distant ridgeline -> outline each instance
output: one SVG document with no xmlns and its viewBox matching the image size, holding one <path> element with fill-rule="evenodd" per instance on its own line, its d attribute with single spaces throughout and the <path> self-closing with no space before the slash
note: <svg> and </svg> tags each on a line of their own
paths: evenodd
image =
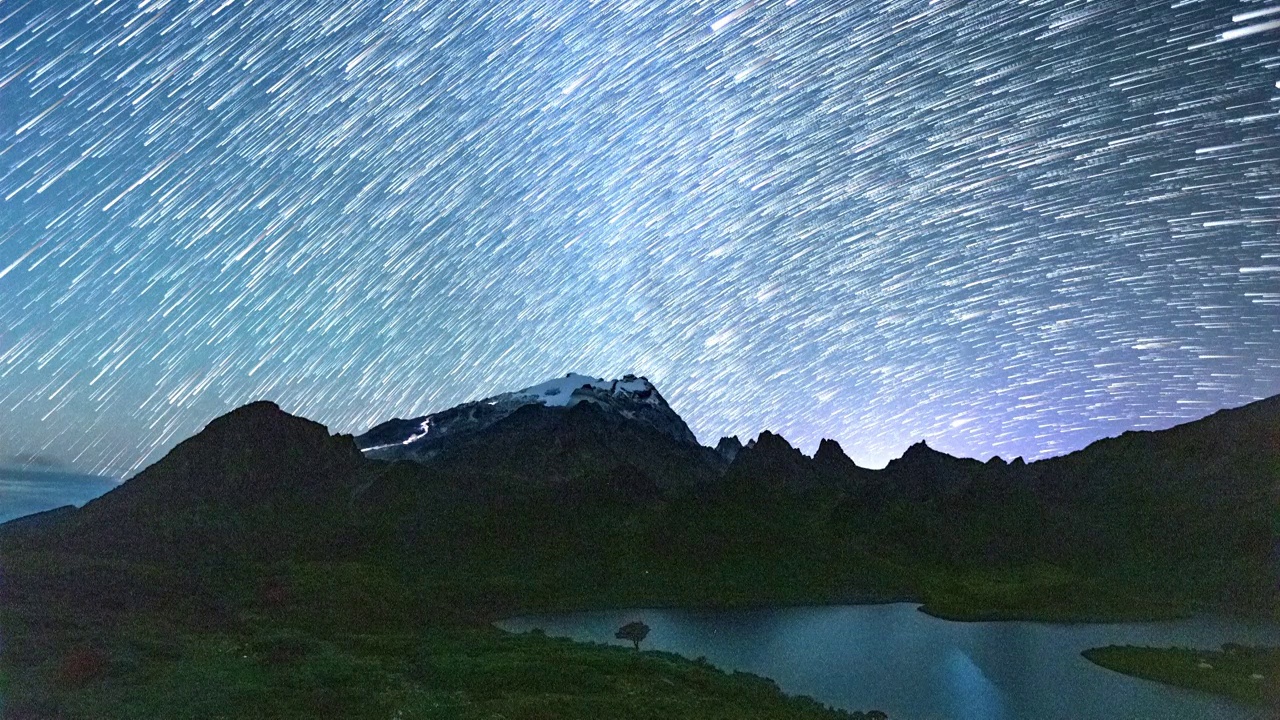
<svg viewBox="0 0 1280 720">
<path fill-rule="evenodd" d="M 148 563 L 198 577 L 253 578 L 263 567 L 278 575 L 315 563 L 378 568 L 420 610 L 488 616 L 516 610 L 656 604 L 736 605 L 906 598 L 922 600 L 930 612 L 957 618 L 1027 617 L 1093 619 L 1176 614 L 1201 607 L 1273 612 L 1280 570 L 1280 398 L 1271 398 L 1160 432 L 1128 432 L 1062 457 L 1031 463 L 960 459 L 917 443 L 881 471 L 860 468 L 830 439 L 810 458 L 767 430 L 744 448 L 735 438 L 704 448 L 649 381 L 633 376 L 614 381 L 575 375 L 418 418 L 389 421 L 354 439 L 259 401 L 224 415 L 122 486 L 81 508 L 59 510 L 0 526 L 0 553 L 45 549 Z M 259 603 L 254 593 L 232 594 L 226 602 Z"/>
</svg>

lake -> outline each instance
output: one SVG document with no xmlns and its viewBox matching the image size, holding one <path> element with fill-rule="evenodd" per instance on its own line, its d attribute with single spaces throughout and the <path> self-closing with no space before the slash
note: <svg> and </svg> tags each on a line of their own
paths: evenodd
<svg viewBox="0 0 1280 720">
<path fill-rule="evenodd" d="M 52 471 L 41 471 L 0 467 L 0 523 L 33 513 L 68 505 L 81 505 L 103 494 L 119 484 L 117 480 L 110 478 Z"/>
<path fill-rule="evenodd" d="M 1091 664 L 1079 655 L 1086 648 L 1114 644 L 1218 648 L 1222 643 L 1280 644 L 1280 623 L 1209 617 L 1170 622 L 1072 625 L 1024 622 L 961 623 L 936 619 L 918 611 L 914 603 L 880 605 L 795 608 L 740 611 L 630 610 L 519 617 L 498 623 L 504 629 L 518 633 L 540 628 L 550 635 L 630 646 L 612 637 L 617 628 L 631 620 L 642 620 L 652 628 L 642 648 L 670 651 L 692 658 L 702 656 L 722 669 L 747 671 L 771 678 L 787 693 L 808 695 L 827 704 L 850 710 L 882 709 L 894 720 L 1270 720 L 1266 709 L 1245 707 L 1217 697 L 1125 676 Z"/>
</svg>

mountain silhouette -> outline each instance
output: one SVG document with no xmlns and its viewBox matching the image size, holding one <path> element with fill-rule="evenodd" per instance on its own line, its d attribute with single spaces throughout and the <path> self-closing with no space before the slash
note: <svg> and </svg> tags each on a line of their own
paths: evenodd
<svg viewBox="0 0 1280 720">
<path fill-rule="evenodd" d="M 657 601 L 702 590 L 688 573 L 711 573 L 701 581 L 727 583 L 714 592 L 750 593 L 751 574 L 729 577 L 729 562 L 767 580 L 771 572 L 810 572 L 832 593 L 854 592 L 860 583 L 925 591 L 912 567 L 946 568 L 948 572 L 1051 564 L 1090 584 L 1242 608 L 1264 607 L 1275 598 L 1277 583 L 1277 510 L 1280 506 L 1280 398 L 1265 400 L 1162 431 L 1128 432 L 1064 456 L 1031 463 L 959 459 L 918 442 L 881 470 L 861 469 L 834 440 L 824 440 L 811 458 L 768 430 L 746 445 L 724 440 L 716 451 L 594 398 L 601 390 L 585 389 L 587 400 L 559 405 L 520 401 L 510 412 L 405 461 L 374 460 L 352 439 L 265 402 L 254 402 L 216 419 L 137 476 L 79 510 L 66 508 L 0 526 L 0 547 L 44 547 L 110 554 L 164 564 L 351 559 L 388 563 L 433 577 L 474 576 L 494 603 L 518 589 L 486 586 L 504 574 L 542 583 L 569 573 L 574 593 L 592 587 Z M 857 576 L 849 567 L 882 561 L 899 568 L 895 575 Z M 556 594 L 554 583 L 535 592 Z"/>
</svg>

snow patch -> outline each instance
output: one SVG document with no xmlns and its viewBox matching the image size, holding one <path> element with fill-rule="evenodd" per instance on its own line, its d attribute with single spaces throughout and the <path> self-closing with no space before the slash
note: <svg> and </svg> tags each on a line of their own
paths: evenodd
<svg viewBox="0 0 1280 720">
<path fill-rule="evenodd" d="M 491 405 L 512 401 L 535 402 L 551 407 L 567 407 L 591 399 L 592 393 L 604 393 L 617 396 L 632 395 L 648 395 L 636 400 L 656 404 L 653 391 L 654 387 L 646 378 L 627 375 L 621 379 L 607 380 L 570 372 L 563 377 L 554 379 L 516 391 L 495 396 L 484 401 Z"/>
<path fill-rule="evenodd" d="M 407 438 L 401 441 L 365 448 L 360 451 L 366 453 L 391 447 L 408 445 L 428 435 L 430 431 L 431 416 L 428 416 L 423 420 L 418 431 L 412 434 Z"/>
</svg>

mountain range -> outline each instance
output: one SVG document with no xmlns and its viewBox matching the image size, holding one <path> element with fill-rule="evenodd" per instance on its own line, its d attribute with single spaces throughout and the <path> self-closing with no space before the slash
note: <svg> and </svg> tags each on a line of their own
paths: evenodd
<svg viewBox="0 0 1280 720">
<path fill-rule="evenodd" d="M 880 471 L 857 466 L 834 440 L 824 440 L 811 458 L 768 430 L 744 445 L 735 437 L 704 448 L 648 379 L 629 375 L 613 380 L 572 375 L 416 418 L 389 420 L 358 436 L 331 435 L 324 426 L 258 401 L 218 418 L 149 468 L 81 509 L 64 508 L 0 525 L 0 549 L 58 548 L 190 568 L 262 563 L 356 561 L 386 565 L 422 589 L 421 599 L 437 608 L 461 604 L 476 612 L 623 603 L 734 604 L 833 601 L 872 597 L 916 598 L 944 616 L 1027 616 L 1215 606 L 1258 613 L 1274 607 L 1280 573 L 1280 396 L 1161 431 L 1125 433 L 1063 456 L 1030 463 L 956 458 L 918 442 Z"/>
</svg>

